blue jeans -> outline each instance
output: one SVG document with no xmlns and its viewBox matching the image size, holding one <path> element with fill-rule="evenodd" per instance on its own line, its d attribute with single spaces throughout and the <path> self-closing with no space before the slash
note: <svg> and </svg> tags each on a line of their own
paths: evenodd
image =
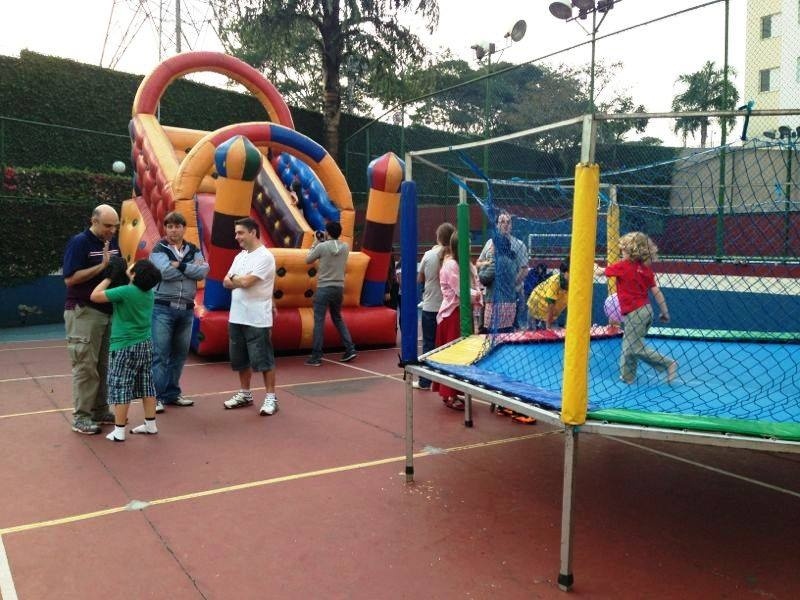
<svg viewBox="0 0 800 600">
<path fill-rule="evenodd" d="M 343 287 L 331 286 L 317 288 L 313 302 L 314 318 L 313 341 L 311 359 L 320 360 L 322 355 L 325 315 L 330 310 L 331 319 L 341 338 L 346 352 L 354 352 L 355 348 L 348 329 L 341 316 L 341 310 L 343 298 Z"/>
<path fill-rule="evenodd" d="M 422 341 L 422 349 L 423 353 L 427 353 L 435 348 L 435 342 L 437 326 L 437 312 L 422 310 L 421 315 Z M 431 381 L 420 376 L 419 383 L 420 387 L 429 388 L 431 385 Z"/>
<path fill-rule="evenodd" d="M 183 367 L 187 358 L 191 337 L 194 315 L 194 311 L 190 309 L 181 310 L 155 303 L 153 310 L 152 328 L 153 360 L 152 370 L 157 399 L 166 404 L 174 403 L 181 394 L 181 389 L 179 383 Z"/>
</svg>

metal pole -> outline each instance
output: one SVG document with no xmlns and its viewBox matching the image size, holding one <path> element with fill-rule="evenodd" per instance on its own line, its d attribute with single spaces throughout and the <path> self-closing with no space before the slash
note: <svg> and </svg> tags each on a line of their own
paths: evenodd
<svg viewBox="0 0 800 600">
<path fill-rule="evenodd" d="M 593 114 L 595 111 L 595 100 L 594 96 L 595 80 L 595 60 L 596 38 L 598 27 L 596 23 L 596 18 L 597 10 L 592 10 L 592 18 L 591 51 L 590 76 L 590 104 L 589 109 Z"/>
<path fill-rule="evenodd" d="M 400 127 L 400 156 L 403 156 L 405 153 L 405 104 L 403 103 L 400 108 L 401 112 Z"/>
<path fill-rule="evenodd" d="M 491 46 L 489 46 L 489 51 L 487 55 L 487 75 L 485 81 L 485 96 L 484 119 L 484 135 L 485 139 L 489 139 L 490 135 L 489 112 L 490 114 L 490 77 L 491 55 Z M 483 146 L 483 170 L 486 177 L 489 178 L 489 164 L 488 145 Z M 488 225 L 488 220 L 484 217 L 482 220 L 482 234 L 483 242 L 487 241 Z"/>
<path fill-rule="evenodd" d="M 491 62 L 492 49 L 490 44 L 487 54 L 487 76 L 485 80 L 485 96 L 484 119 L 484 138 L 489 140 L 490 134 L 490 92 L 491 88 L 490 84 Z M 484 173 L 487 177 L 489 176 L 488 153 L 488 145 L 483 146 L 483 169 Z"/>
<path fill-rule="evenodd" d="M 578 429 L 574 426 L 565 426 L 565 442 L 563 478 L 562 501 L 561 539 L 560 546 L 560 571 L 558 577 L 558 585 L 561 590 L 567 591 L 572 587 L 574 580 L 571 566 L 572 558 L 573 524 L 572 520 L 575 477 L 575 470 L 578 440 Z"/>
<path fill-rule="evenodd" d="M 784 257 L 789 258 L 791 246 L 790 240 L 791 208 L 791 194 L 792 172 L 792 166 L 794 151 L 797 141 L 793 141 L 790 133 L 787 150 L 787 178 L 784 195 L 785 199 L 784 232 Z"/>
<path fill-rule="evenodd" d="M 181 4 L 180 0 L 176 0 L 176 53 L 181 54 Z"/>
<path fill-rule="evenodd" d="M 724 217 L 726 186 L 726 175 L 725 171 L 726 153 L 725 147 L 727 142 L 727 137 L 725 120 L 723 116 L 720 121 L 722 129 L 719 174 L 718 207 L 716 229 L 716 255 L 718 260 L 721 260 L 724 254 Z M 724 87 L 723 100 L 726 105 L 721 108 L 726 109 L 733 108 L 728 106 L 728 87 L 729 83 L 728 76 L 729 67 L 728 56 L 729 26 L 729 0 L 725 0 L 725 24 L 724 47 L 723 85 Z"/>
<path fill-rule="evenodd" d="M 413 390 L 412 383 L 414 378 L 410 375 L 406 374 L 405 379 L 406 418 L 406 430 L 405 434 L 406 448 L 406 456 L 405 469 L 406 483 L 412 483 L 414 479 L 413 452 Z"/>
</svg>

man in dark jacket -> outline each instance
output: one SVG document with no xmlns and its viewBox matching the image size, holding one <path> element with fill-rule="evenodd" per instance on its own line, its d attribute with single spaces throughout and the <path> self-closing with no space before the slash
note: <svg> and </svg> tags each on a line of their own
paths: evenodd
<svg viewBox="0 0 800 600">
<path fill-rule="evenodd" d="M 183 397 L 180 385 L 180 377 L 188 354 L 194 317 L 194 300 L 197 289 L 197 283 L 207 275 L 209 267 L 199 248 L 184 239 L 186 224 L 184 216 L 177 212 L 170 212 L 164 219 L 165 238 L 159 241 L 152 250 L 150 259 L 161 272 L 162 281 L 155 289 L 155 301 L 152 324 L 153 358 L 153 376 L 157 399 L 156 412 L 163 412 L 166 405 L 193 406 L 193 400 Z"/>
<path fill-rule="evenodd" d="M 66 248 L 63 263 L 63 275 L 67 290 L 64 315 L 67 343 L 72 369 L 73 420 L 72 429 L 77 433 L 90 435 L 99 433 L 101 424 L 114 424 L 113 416 L 108 409 L 106 383 L 111 323 L 111 305 L 93 303 L 89 297 L 95 286 L 104 279 L 104 272 L 111 258 L 120 254 L 116 236 L 119 225 L 119 219 L 116 209 L 104 204 L 96 207 L 92 213 L 90 227 L 70 239 Z"/>
</svg>

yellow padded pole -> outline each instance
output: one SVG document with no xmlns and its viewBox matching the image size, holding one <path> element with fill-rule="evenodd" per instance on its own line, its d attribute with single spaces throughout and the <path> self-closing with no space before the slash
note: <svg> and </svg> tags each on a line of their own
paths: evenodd
<svg viewBox="0 0 800 600">
<path fill-rule="evenodd" d="M 590 335 L 593 282 L 593 272 L 597 227 L 597 204 L 599 189 L 599 166 L 595 164 L 577 164 L 575 174 L 575 191 L 571 240 L 568 303 L 569 308 L 567 321 L 563 378 L 561 421 L 569 425 L 582 425 L 586 419 L 588 396 L 588 362 Z"/>
</svg>

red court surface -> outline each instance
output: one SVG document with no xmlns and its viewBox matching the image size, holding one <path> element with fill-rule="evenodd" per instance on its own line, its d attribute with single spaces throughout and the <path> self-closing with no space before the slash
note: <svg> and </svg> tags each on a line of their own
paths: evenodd
<svg viewBox="0 0 800 600">
<path fill-rule="evenodd" d="M 257 406 L 227 411 L 221 406 L 237 386 L 228 364 L 193 357 L 184 372 L 184 391 L 197 402 L 193 408 L 171 408 L 158 418 L 159 436 L 129 436 L 125 444 L 113 444 L 101 436 L 80 436 L 70 430 L 70 374 L 63 340 L 0 343 L 0 590 L 3 600 L 124 598 L 207 599 L 350 599 L 565 598 L 558 588 L 563 436 L 548 425 L 520 425 L 477 404 L 473 429 L 463 427 L 463 415 L 447 408 L 430 391 L 415 394 L 415 482 L 407 485 L 404 474 L 405 391 L 395 349 L 363 351 L 348 365 L 326 360 L 321 368 L 304 367 L 304 355 L 277 358 L 279 413 L 260 418 Z M 573 596 L 592 599 L 649 598 L 799 598 L 800 590 L 800 456 L 660 442 L 640 442 L 583 435 L 580 442 L 576 480 Z M 141 420 L 141 405 L 131 408 L 131 423 Z"/>
</svg>

